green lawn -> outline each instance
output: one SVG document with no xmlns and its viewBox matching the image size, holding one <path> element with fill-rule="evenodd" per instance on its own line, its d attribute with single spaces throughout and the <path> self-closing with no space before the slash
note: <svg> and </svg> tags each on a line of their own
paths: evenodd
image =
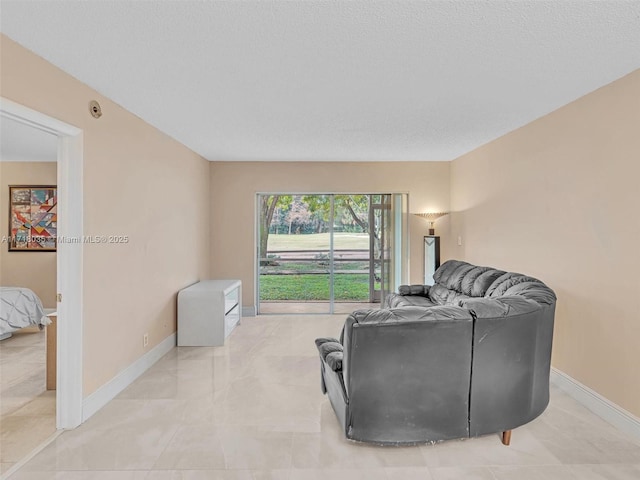
<svg viewBox="0 0 640 480">
<path fill-rule="evenodd" d="M 262 266 L 260 278 L 260 301 L 329 301 L 329 267 L 327 259 L 310 262 L 280 261 L 275 257 L 276 265 Z M 367 302 L 369 298 L 369 275 L 364 273 L 342 274 L 338 272 L 348 270 L 368 270 L 370 263 L 361 261 L 335 262 L 335 273 L 334 296 L 336 301 L 360 301 Z M 268 251 L 327 250 L 330 246 L 330 233 L 320 234 L 269 234 Z M 369 250 L 369 235 L 360 233 L 341 233 L 334 233 L 334 249 Z M 311 274 L 305 272 L 326 270 L 326 274 Z M 280 275 L 274 274 L 282 271 L 301 273 Z"/>
<path fill-rule="evenodd" d="M 296 235 L 280 234 L 270 234 L 268 241 L 268 251 L 289 250 L 312 250 L 316 249 L 323 250 L 328 250 L 330 243 L 330 233 L 322 233 L 320 234 L 300 234 Z M 334 249 L 369 249 L 369 234 L 359 233 L 346 233 L 340 232 L 334 234 Z"/>
<path fill-rule="evenodd" d="M 279 259 L 274 259 L 274 265 L 265 265 L 260 268 L 261 275 L 276 275 L 283 272 L 294 273 L 317 273 L 322 272 L 329 273 L 329 260 L 321 260 L 309 262 L 289 261 L 283 261 Z M 344 262 L 334 262 L 334 268 L 337 274 L 346 271 L 360 270 L 369 271 L 369 261 L 346 261 Z"/>
<path fill-rule="evenodd" d="M 329 300 L 329 275 L 320 274 L 310 275 L 260 275 L 260 301 L 268 301 L 299 300 L 297 301 Z M 334 295 L 336 301 L 362 301 L 367 302 L 369 298 L 369 276 L 365 274 L 335 274 Z"/>
</svg>

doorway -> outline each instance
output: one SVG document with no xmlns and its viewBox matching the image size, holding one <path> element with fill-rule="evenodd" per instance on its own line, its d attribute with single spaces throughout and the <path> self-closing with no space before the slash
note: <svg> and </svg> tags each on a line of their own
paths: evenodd
<svg viewBox="0 0 640 480">
<path fill-rule="evenodd" d="M 14 296 L 17 291 L 36 306 L 42 305 L 44 314 L 51 320 L 55 311 L 56 299 L 56 256 L 54 239 L 56 226 L 57 136 L 3 117 L 0 121 L 0 223 L 2 227 L 0 246 L 0 284 L 2 299 L 0 308 L 0 400 L 0 473 L 4 473 L 56 432 L 56 406 L 55 377 L 52 373 L 54 363 L 47 361 L 53 356 L 49 343 L 55 331 L 51 326 L 41 329 L 37 325 L 45 322 L 36 315 L 11 315 L 12 305 L 23 306 Z M 30 309 L 17 308 L 21 313 Z"/>
<path fill-rule="evenodd" d="M 385 296 L 408 277 L 406 256 L 407 248 L 407 194 L 378 194 L 304 194 L 257 194 L 258 227 L 257 270 L 257 313 L 262 314 L 312 313 L 319 314 L 349 313 L 357 309 L 379 307 Z"/>
<path fill-rule="evenodd" d="M 56 429 L 68 429 L 77 427 L 82 421 L 82 261 L 83 251 L 82 242 L 61 242 L 60 238 L 81 239 L 83 234 L 82 212 L 83 198 L 83 137 L 82 130 L 5 98 L 0 98 L 0 116 L 54 135 L 58 138 L 57 143 L 57 176 L 58 214 L 57 233 L 58 237 L 56 265 L 57 300 L 56 307 L 58 322 L 56 337 L 57 344 L 56 367 L 57 386 L 56 393 Z"/>
</svg>

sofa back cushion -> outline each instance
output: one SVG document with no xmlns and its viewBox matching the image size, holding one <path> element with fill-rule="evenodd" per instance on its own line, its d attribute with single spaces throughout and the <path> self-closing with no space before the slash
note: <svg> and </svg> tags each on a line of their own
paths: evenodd
<svg viewBox="0 0 640 480">
<path fill-rule="evenodd" d="M 454 260 L 449 260 L 441 265 L 434 274 L 434 282 L 444 287 L 453 290 L 461 291 L 461 286 L 462 278 L 467 271 L 473 268 L 473 266 L 465 262 Z"/>
<path fill-rule="evenodd" d="M 486 297 L 493 298 L 518 295 L 545 305 L 555 305 L 556 297 L 553 291 L 538 279 L 528 276 L 512 272 L 506 273 L 495 280 L 489 289 L 487 290 Z"/>
<path fill-rule="evenodd" d="M 494 281 L 506 272 L 488 267 L 475 266 L 465 262 L 456 260 L 449 260 L 441 265 L 434 274 L 434 279 L 437 285 L 469 297 L 483 297 Z M 443 297 L 442 292 L 438 292 L 438 296 Z"/>
<path fill-rule="evenodd" d="M 479 297 L 498 298 L 498 297 L 519 295 L 542 304 L 551 305 L 555 303 L 556 297 L 552 290 L 540 281 L 532 277 L 512 272 L 506 272 L 489 267 L 475 266 L 459 260 L 449 260 L 441 265 L 434 274 L 435 285 L 430 288 L 428 295 L 432 302 L 441 305 L 458 305 L 460 300 L 470 297 L 475 298 Z"/>
<path fill-rule="evenodd" d="M 454 292 L 439 284 L 435 283 L 429 290 L 428 297 L 434 304 L 439 305 L 446 305 L 451 298 L 456 294 Z"/>
<path fill-rule="evenodd" d="M 345 322 L 341 333 L 340 340 L 344 348 L 343 372 L 346 390 L 349 394 L 350 374 L 349 366 L 352 347 L 351 343 L 354 329 L 359 328 L 365 325 L 372 326 L 395 326 L 403 324 L 416 323 L 418 328 L 425 334 L 439 322 L 445 322 L 458 321 L 471 322 L 472 318 L 468 310 L 455 306 L 434 306 L 427 308 L 416 306 L 409 306 L 400 308 L 365 310 L 357 310 L 348 316 Z"/>
<path fill-rule="evenodd" d="M 484 297 L 489 289 L 498 278 L 499 278 L 506 273 L 504 271 L 495 269 L 488 267 L 476 267 L 483 270 L 477 277 L 473 279 L 473 283 L 470 288 L 471 290 L 469 295 L 473 297 Z"/>
<path fill-rule="evenodd" d="M 435 306 L 430 308 L 412 307 L 354 312 L 347 319 L 344 329 L 343 377 L 349 400 L 349 438 L 384 443 L 401 442 L 406 443 L 467 437 L 469 429 L 468 418 L 470 386 L 473 319 L 469 312 L 461 307 Z"/>
</svg>

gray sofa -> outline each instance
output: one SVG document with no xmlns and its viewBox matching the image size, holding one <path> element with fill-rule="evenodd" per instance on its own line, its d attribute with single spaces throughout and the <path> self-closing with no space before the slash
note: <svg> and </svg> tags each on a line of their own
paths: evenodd
<svg viewBox="0 0 640 480">
<path fill-rule="evenodd" d="M 549 401 L 549 373 L 556 297 L 553 291 L 539 280 L 525 275 L 449 260 L 435 271 L 433 286 L 414 285 L 399 287 L 399 293 L 388 295 L 381 310 L 357 310 L 346 318 L 340 339 L 320 338 L 316 340 L 321 362 L 321 388 L 328 397 L 348 439 L 381 444 L 411 444 L 502 433 L 503 443 L 509 444 L 511 430 L 534 419 L 544 411 Z"/>
</svg>

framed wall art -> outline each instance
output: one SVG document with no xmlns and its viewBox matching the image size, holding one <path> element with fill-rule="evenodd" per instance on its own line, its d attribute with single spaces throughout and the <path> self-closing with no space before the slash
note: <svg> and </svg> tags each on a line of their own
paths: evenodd
<svg viewBox="0 0 640 480">
<path fill-rule="evenodd" d="M 57 186 L 13 186 L 9 185 L 9 251 L 22 251 L 31 252 L 56 251 L 57 231 Z"/>
</svg>

